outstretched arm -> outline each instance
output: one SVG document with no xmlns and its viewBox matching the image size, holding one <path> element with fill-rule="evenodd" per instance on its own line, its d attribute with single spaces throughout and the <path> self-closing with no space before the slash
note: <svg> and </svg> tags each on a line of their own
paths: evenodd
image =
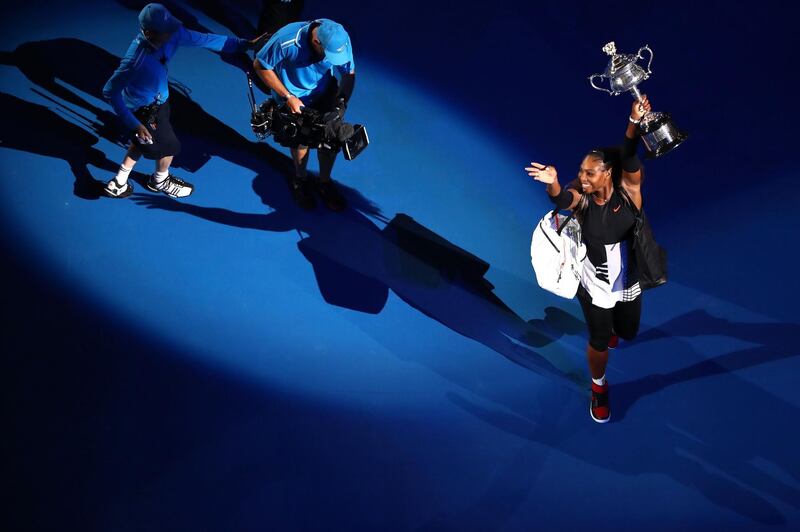
<svg viewBox="0 0 800 532">
<path fill-rule="evenodd" d="M 187 29 L 182 26 L 178 31 L 178 45 L 183 46 L 202 47 L 213 51 L 227 53 L 233 53 L 243 51 L 253 47 L 255 40 L 250 41 L 236 37 L 224 36 L 211 33 L 203 33 Z"/>
<path fill-rule="evenodd" d="M 528 175 L 541 182 L 545 183 L 547 192 L 552 202 L 560 209 L 574 209 L 577 205 L 580 199 L 580 195 L 575 189 L 563 189 L 559 183 L 556 169 L 552 166 L 531 162 L 531 167 L 526 168 Z"/>
</svg>

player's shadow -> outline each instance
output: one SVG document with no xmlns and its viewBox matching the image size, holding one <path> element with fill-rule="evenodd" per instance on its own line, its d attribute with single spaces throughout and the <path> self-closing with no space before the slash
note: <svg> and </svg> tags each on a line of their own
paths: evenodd
<svg viewBox="0 0 800 532">
<path fill-rule="evenodd" d="M 160 196 L 140 195 L 137 200 L 152 207 L 184 212 L 222 224 L 271 231 L 297 230 L 303 235 L 297 247 L 313 266 L 322 297 L 332 304 L 364 312 L 381 312 L 391 289 L 408 304 L 460 334 L 476 340 L 516 362 L 537 371 L 553 372 L 551 362 L 537 356 L 534 348 L 546 346 L 577 322 L 554 309 L 538 322 L 526 323 L 495 296 L 484 275 L 489 265 L 441 238 L 404 215 L 398 215 L 381 228 L 369 218 L 382 220 L 378 209 L 354 190 L 344 189 L 352 208 L 338 215 L 322 210 L 307 212 L 295 208 L 282 178 L 292 167 L 288 157 L 265 145 L 247 141 L 233 129 L 208 114 L 183 91 L 174 89 L 170 97 L 176 130 L 185 147 L 175 164 L 194 172 L 215 156 L 256 172 L 253 189 L 275 212 L 247 214 L 176 202 Z M 799 493 L 790 483 L 770 473 L 769 464 L 786 469 L 794 479 L 800 478 L 777 420 L 797 419 L 797 409 L 729 372 L 784 356 L 775 350 L 796 336 L 797 326 L 754 324 L 729 324 L 690 315 L 642 335 L 640 341 L 667 339 L 671 349 L 685 349 L 675 334 L 691 335 L 692 327 L 708 328 L 741 339 L 775 338 L 771 344 L 712 359 L 666 375 L 616 385 L 616 416 L 625 418 L 634 401 L 658 394 L 670 405 L 649 416 L 624 445 L 612 431 L 601 437 L 585 424 L 561 428 L 544 411 L 531 423 L 531 412 L 491 410 L 453 394 L 452 401 L 498 428 L 531 439 L 594 465 L 633 476 L 655 471 L 702 491 L 710 501 L 762 523 L 781 523 L 781 513 L 756 490 L 796 505 Z M 120 59 L 91 44 L 71 38 L 23 44 L 14 51 L 0 54 L 2 64 L 16 66 L 27 78 L 46 91 L 45 97 L 63 101 L 92 115 L 70 121 L 54 112 L 5 94 L 6 107 L 11 125 L 22 126 L 34 115 L 47 138 L 24 132 L 15 140 L 4 134 L 3 147 L 64 159 L 74 171 L 79 189 L 89 183 L 85 174 L 89 164 L 109 172 L 117 167 L 94 147 L 99 137 L 118 142 L 111 113 L 78 93 L 100 99 L 102 87 Z M 659 392 L 678 385 L 699 386 L 705 401 L 682 404 Z M 493 400 L 503 396 L 504 390 L 474 386 L 461 381 L 466 389 Z M 60 54 L 83 58 L 82 68 L 49 60 Z M 619 456 L 615 448 L 640 448 L 641 454 Z M 739 407 L 739 397 L 746 399 L 748 408 Z M 92 134 L 72 122 L 83 122 Z M 753 462 L 763 456 L 768 465 Z M 757 420 L 749 412 L 762 412 Z"/>
<path fill-rule="evenodd" d="M 252 142 L 207 112 L 189 97 L 189 91 L 177 85 L 171 85 L 170 98 L 173 126 L 184 147 L 173 165 L 194 173 L 215 156 L 257 173 L 252 189 L 274 213 L 239 213 L 175 202 L 161 196 L 137 195 L 135 200 L 155 208 L 179 210 L 223 224 L 274 231 L 296 230 L 303 235 L 297 247 L 313 267 L 320 292 L 328 303 L 363 312 L 379 313 L 386 302 L 390 288 L 414 308 L 463 335 L 475 339 L 524 367 L 561 376 L 565 370 L 573 382 L 585 379 L 566 357 L 544 359 L 536 349 L 550 344 L 562 334 L 558 327 L 566 323 L 574 330 L 575 324 L 561 311 L 551 308 L 543 319 L 526 323 L 494 295 L 491 284 L 483 277 L 490 265 L 415 222 L 409 215 L 399 215 L 390 221 L 382 217 L 380 209 L 354 189 L 343 187 L 350 207 L 345 213 L 334 214 L 321 210 L 307 212 L 295 207 L 284 180 L 293 171 L 290 158 L 263 143 Z M 89 114 L 82 121 L 96 134 L 114 143 L 120 140 L 114 115 L 83 94 L 101 100 L 103 85 L 119 63 L 119 58 L 94 45 L 77 39 L 66 38 L 24 43 L 12 52 L 0 53 L 0 63 L 16 66 L 27 78 L 45 90 L 42 94 L 70 114 L 74 106 Z M 53 129 L 53 150 L 73 167 L 95 166 L 110 172 L 118 167 L 92 146 L 98 138 L 90 134 L 68 134 L 81 128 L 44 109 L 38 109 L 43 128 Z M 46 60 L 57 53 L 82 58 L 82 68 Z M 16 148 L 35 153 L 43 153 L 31 138 Z M 388 224 L 382 230 L 370 218 Z M 65 134 L 71 142 L 55 142 Z"/>
<path fill-rule="evenodd" d="M 772 525 L 784 523 L 786 519 L 770 498 L 796 508 L 800 507 L 800 468 L 793 440 L 786 435 L 792 420 L 800 419 L 800 410 L 749 380 L 737 376 L 735 372 L 798 356 L 795 340 L 800 332 L 800 326 L 792 323 L 748 323 L 720 319 L 698 309 L 640 334 L 636 344 L 646 343 L 647 356 L 668 357 L 676 352 L 695 361 L 680 369 L 612 385 L 612 424 L 605 428 L 589 423 L 553 423 L 552 418 L 523 411 L 502 411 L 481 405 L 460 394 L 450 393 L 450 399 L 465 410 L 501 430 L 546 446 L 580 461 L 623 475 L 662 474 L 703 494 L 710 502 L 746 517 L 757 523 Z M 708 359 L 688 338 L 700 336 L 726 337 L 755 345 Z M 628 421 L 626 430 L 614 430 L 614 422 Z M 485 397 L 501 394 L 502 390 L 486 390 Z M 638 411 L 634 421 L 629 415 L 635 404 Z M 486 495 L 487 502 L 497 499 L 491 494 Z M 619 449 L 637 450 L 620 454 Z"/>
<path fill-rule="evenodd" d="M 145 207 L 184 213 L 216 223 L 235 227 L 273 232 L 295 231 L 299 234 L 298 249 L 311 265 L 322 297 L 330 304 L 357 311 L 377 314 L 384 309 L 390 289 L 410 306 L 460 334 L 478 341 L 514 362 L 534 371 L 580 382 L 583 378 L 567 357 L 538 352 L 535 348 L 547 346 L 565 334 L 573 334 L 581 324 L 577 319 L 557 308 L 548 308 L 543 319 L 526 322 L 493 293 L 493 287 L 485 277 L 490 265 L 424 227 L 404 213 L 389 220 L 378 213 L 351 208 L 341 213 L 332 213 L 322 208 L 308 212 L 295 206 L 285 185 L 266 175 L 258 175 L 253 182 L 253 190 L 272 211 L 268 213 L 242 213 L 220 208 L 201 206 L 160 196 L 137 194 L 132 200 Z M 352 198 L 356 191 L 343 186 L 346 197 Z"/>
</svg>

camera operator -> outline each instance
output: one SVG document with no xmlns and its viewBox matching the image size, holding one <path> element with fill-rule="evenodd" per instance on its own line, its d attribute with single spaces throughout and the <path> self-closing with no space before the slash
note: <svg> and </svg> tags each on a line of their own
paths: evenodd
<svg viewBox="0 0 800 532">
<path fill-rule="evenodd" d="M 318 19 L 314 21 L 291 23 L 278 30 L 256 55 L 254 66 L 255 72 L 271 91 L 271 96 L 276 105 L 286 105 L 292 113 L 300 113 L 302 108 L 306 105 L 325 114 L 336 111 L 341 119 L 354 87 L 355 79 L 354 60 L 349 36 L 343 26 L 329 19 Z M 338 151 L 320 148 L 318 154 L 320 171 L 317 189 L 325 205 L 332 210 L 339 211 L 345 209 L 346 201 L 331 178 L 331 172 Z M 306 170 L 309 147 L 300 145 L 291 149 L 296 174 L 289 184 L 295 201 L 303 208 L 310 209 L 314 207 L 315 201 L 310 181 Z"/>
<path fill-rule="evenodd" d="M 139 14 L 140 32 L 134 39 L 120 65 L 103 88 L 103 95 L 109 101 L 125 127 L 132 135 L 131 143 L 117 174 L 105 186 L 106 195 L 113 198 L 128 197 L 134 188 L 128 181 L 132 168 L 142 156 L 156 161 L 156 170 L 147 181 L 147 188 L 155 192 L 162 192 L 173 197 L 186 197 L 192 193 L 194 186 L 168 173 L 174 156 L 180 152 L 180 143 L 171 127 L 169 107 L 168 63 L 180 46 L 202 47 L 219 52 L 236 52 L 255 47 L 256 39 L 249 41 L 242 39 L 188 30 L 161 4 L 152 3 L 145 6 Z"/>
</svg>

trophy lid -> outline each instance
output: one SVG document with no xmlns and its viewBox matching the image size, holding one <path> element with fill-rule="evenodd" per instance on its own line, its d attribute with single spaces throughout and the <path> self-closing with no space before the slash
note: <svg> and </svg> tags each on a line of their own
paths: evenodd
<svg viewBox="0 0 800 532">
<path fill-rule="evenodd" d="M 638 98 L 637 85 L 648 79 L 650 72 L 650 64 L 652 60 L 652 50 L 646 45 L 640 48 L 637 54 L 624 54 L 618 53 L 614 41 L 607 43 L 602 49 L 611 58 L 603 74 L 594 74 L 589 77 L 589 82 L 594 89 L 603 91 L 616 96 L 622 92 L 633 91 Z M 638 59 L 643 59 L 642 51 L 649 51 L 650 59 L 645 69 L 636 63 Z M 610 89 L 597 86 L 594 81 L 595 78 L 606 78 L 610 84 Z"/>
<path fill-rule="evenodd" d="M 639 58 L 635 55 L 631 54 L 625 54 L 617 53 L 615 42 L 612 41 L 606 44 L 603 48 L 604 52 L 611 57 L 604 73 L 606 77 L 612 77 L 620 71 L 624 69 L 634 62 Z"/>
</svg>

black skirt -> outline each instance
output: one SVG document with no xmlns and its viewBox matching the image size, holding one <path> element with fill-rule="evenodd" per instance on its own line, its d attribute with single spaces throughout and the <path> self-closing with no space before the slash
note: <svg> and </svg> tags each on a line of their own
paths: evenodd
<svg viewBox="0 0 800 532">
<path fill-rule="evenodd" d="M 169 103 L 168 101 L 158 107 L 153 119 L 152 113 L 145 107 L 136 110 L 134 114 L 148 130 L 152 136 L 153 140 L 153 144 L 144 144 L 139 142 L 134 135 L 133 141 L 146 159 L 157 160 L 169 156 L 177 155 L 181 151 L 181 146 L 180 142 L 176 136 L 170 122 L 170 112 Z"/>
</svg>

